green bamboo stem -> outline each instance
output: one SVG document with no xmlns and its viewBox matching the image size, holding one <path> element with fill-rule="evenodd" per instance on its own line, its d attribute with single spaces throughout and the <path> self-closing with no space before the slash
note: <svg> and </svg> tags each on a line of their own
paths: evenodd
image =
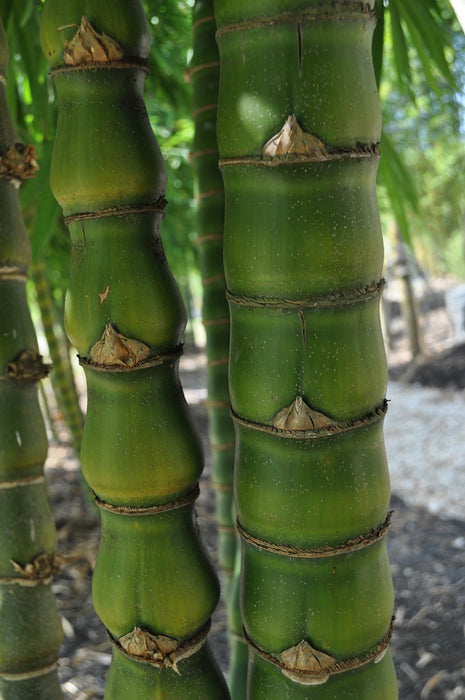
<svg viewBox="0 0 465 700">
<path fill-rule="evenodd" d="M 236 541 L 232 509 L 233 501 L 232 492 L 234 461 L 234 429 L 229 410 L 228 369 L 229 339 L 229 311 L 226 299 L 223 266 L 223 237 L 224 199 L 223 184 L 218 165 L 218 153 L 216 141 L 216 122 L 219 69 L 219 59 L 215 39 L 216 26 L 213 14 L 213 3 L 204 1 L 195 4 L 193 22 L 193 54 L 189 73 L 193 91 L 193 115 L 195 127 L 195 135 L 191 155 L 194 173 L 197 204 L 197 246 L 203 286 L 203 320 L 206 332 L 209 431 L 212 450 L 212 483 L 217 492 L 217 512 L 219 528 L 219 559 L 226 586 L 230 583 L 234 567 Z"/>
<path fill-rule="evenodd" d="M 243 554 L 241 609 L 250 651 L 248 698 L 392 700 L 397 697 L 397 685 L 389 649 L 393 594 L 385 543 L 388 526 L 389 481 L 382 432 L 387 374 L 379 317 L 383 251 L 375 193 L 380 115 L 371 57 L 373 3 L 295 0 L 285 6 L 277 0 L 250 3 L 245 0 L 215 0 L 221 68 L 218 120 L 220 162 L 225 188 L 225 269 L 231 315 L 230 392 L 236 431 L 236 504 Z"/>
<path fill-rule="evenodd" d="M 43 467 L 47 453 L 46 433 L 38 401 L 37 383 L 46 371 L 39 353 L 26 295 L 27 270 L 30 260 L 30 248 L 19 205 L 18 188 L 23 179 L 32 175 L 36 167 L 32 150 L 19 144 L 8 108 L 5 91 L 8 54 L 5 34 L 0 20 L 0 417 L 0 697 L 5 700 L 59 700 L 62 696 L 57 674 L 57 661 L 62 638 L 62 628 L 51 585 L 57 564 L 55 527 L 46 494 Z"/>
<path fill-rule="evenodd" d="M 63 336 L 59 339 L 60 328 L 57 334 L 57 319 L 52 295 L 43 260 L 37 259 L 31 267 L 31 276 L 33 280 L 43 328 L 53 368 L 51 380 L 58 407 L 68 428 L 74 450 L 79 454 L 82 437 L 83 417 L 69 356 L 67 341 Z"/>
<path fill-rule="evenodd" d="M 179 381 L 178 366 L 181 338 L 185 325 L 185 310 L 164 256 L 159 233 L 165 202 L 166 171 L 158 146 L 151 129 L 143 100 L 143 87 L 151 34 L 140 1 L 94 2 L 48 0 L 44 7 L 41 29 L 42 48 L 50 63 L 58 99 L 58 122 L 51 172 L 52 190 L 63 209 L 71 237 L 73 257 L 65 309 L 65 327 L 71 343 L 76 347 L 87 378 L 88 405 L 80 458 L 85 478 L 96 495 L 102 518 L 102 537 L 93 580 L 94 607 L 110 633 L 114 649 L 105 698 L 228 698 L 226 685 L 207 647 L 208 622 L 220 596 L 217 578 L 199 541 L 193 514 L 202 466 L 201 444 L 192 423 Z"/>
<path fill-rule="evenodd" d="M 191 157 L 194 172 L 197 204 L 197 246 L 203 286 L 203 319 L 206 335 L 209 435 L 212 452 L 212 484 L 216 494 L 216 510 L 219 546 L 219 565 L 222 572 L 223 587 L 228 613 L 228 628 L 230 635 L 230 663 L 228 684 L 233 698 L 245 698 L 248 650 L 243 638 L 238 596 L 240 568 L 240 553 L 235 526 L 235 514 L 233 500 L 234 454 L 234 428 L 230 413 L 228 370 L 230 323 L 223 263 L 224 189 L 218 162 L 216 127 L 219 74 L 219 56 L 215 38 L 216 26 L 212 0 L 196 0 L 193 16 L 193 54 L 190 66 L 190 79 L 193 90 L 193 114 L 195 134 Z"/>
</svg>

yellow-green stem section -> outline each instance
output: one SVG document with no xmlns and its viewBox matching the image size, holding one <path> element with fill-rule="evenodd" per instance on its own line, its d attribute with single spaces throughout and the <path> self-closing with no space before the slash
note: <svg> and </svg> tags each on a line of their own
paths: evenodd
<svg viewBox="0 0 465 700">
<path fill-rule="evenodd" d="M 385 539 L 389 498 L 389 482 L 382 432 L 387 374 L 379 317 L 383 253 L 375 190 L 380 130 L 380 112 L 371 59 L 373 3 L 292 0 L 284 9 L 279 1 L 215 0 L 221 68 L 218 119 L 220 163 L 225 189 L 225 270 L 231 316 L 230 395 L 236 430 L 235 502 L 242 539 L 241 610 L 250 648 L 248 698 L 376 699 L 393 700 L 397 697 L 395 674 L 387 648 L 390 639 L 393 596 Z"/>
<path fill-rule="evenodd" d="M 64 315 L 68 336 L 78 352 L 87 377 L 88 407 L 80 457 L 84 475 L 96 495 L 102 515 L 102 538 L 93 581 L 94 604 L 116 645 L 105 697 L 111 699 L 191 697 L 193 677 L 199 698 L 228 698 L 225 684 L 205 642 L 208 622 L 219 597 L 218 581 L 199 540 L 192 509 L 203 464 L 199 438 L 193 428 L 179 380 L 178 363 L 186 313 L 164 255 L 159 230 L 164 211 L 166 174 L 159 148 L 151 130 L 143 98 L 143 87 L 151 35 L 140 1 L 96 2 L 48 0 L 43 11 L 42 46 L 50 61 L 58 99 L 58 125 L 51 171 L 51 185 L 67 219 L 72 243 L 72 265 Z"/>
</svg>

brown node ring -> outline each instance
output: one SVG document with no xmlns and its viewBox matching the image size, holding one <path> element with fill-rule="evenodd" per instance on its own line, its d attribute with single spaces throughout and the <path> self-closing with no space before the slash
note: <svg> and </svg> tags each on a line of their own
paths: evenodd
<svg viewBox="0 0 465 700">
<path fill-rule="evenodd" d="M 102 500 L 94 493 L 95 502 L 100 509 L 116 514 L 135 517 L 142 516 L 149 516 L 184 508 L 194 503 L 200 494 L 200 488 L 198 482 L 193 489 L 186 495 L 180 499 L 156 506 L 143 507 L 117 506 L 106 502 Z"/>
<path fill-rule="evenodd" d="M 152 203 L 132 205 L 117 207 L 109 207 L 104 209 L 100 209 L 94 212 L 80 212 L 64 217 L 64 223 L 68 226 L 74 222 L 87 221 L 111 217 L 115 217 L 149 213 L 159 213 L 163 214 L 168 201 L 162 196 Z"/>
<path fill-rule="evenodd" d="M 302 429 L 292 427 L 288 427 L 288 423 L 269 424 L 255 423 L 239 416 L 231 408 L 231 416 L 234 422 L 245 427 L 279 437 L 290 439 L 304 439 L 311 440 L 333 436 L 353 430 L 365 427 L 376 423 L 383 419 L 386 413 L 388 403 L 385 399 L 383 404 L 377 407 L 370 413 L 360 417 L 341 422 L 331 419 L 316 411 L 310 410 L 310 416 L 315 427 L 306 427 Z M 272 419 L 274 420 L 280 416 L 281 411 Z M 325 417 L 327 420 L 320 419 L 318 415 Z M 292 407 L 286 407 L 287 411 Z"/>
<path fill-rule="evenodd" d="M 251 308 L 273 308 L 281 310 L 296 310 L 303 311 L 307 309 L 317 309 L 333 307 L 343 307 L 357 304 L 369 301 L 374 298 L 380 296 L 385 286 L 386 282 L 384 277 L 365 286 L 352 288 L 336 293 L 328 294 L 324 296 L 304 299 L 290 299 L 274 297 L 248 297 L 244 295 L 237 295 L 226 289 L 226 297 L 227 301 L 237 306 L 241 306 Z"/>
<path fill-rule="evenodd" d="M 301 23 L 327 20 L 340 22 L 343 21 L 365 21 L 368 19 L 375 20 L 375 14 L 372 7 L 369 3 L 358 0 L 347 1 L 333 0 L 330 13 L 323 7 L 320 9 L 317 7 L 306 10 L 300 10 L 283 12 L 276 16 L 265 17 L 262 19 L 251 20 L 246 22 L 240 22 L 223 25 L 216 31 L 216 39 L 220 38 L 224 34 L 236 31 L 242 32 L 248 30 L 252 30 L 271 25 Z"/>
<path fill-rule="evenodd" d="M 277 555 L 293 558 L 299 558 L 303 559 L 331 557 L 350 553 L 364 548 L 374 544 L 384 537 L 390 528 L 393 511 L 389 511 L 384 521 L 375 528 L 367 533 L 363 533 L 340 544 L 336 545 L 324 545 L 311 548 L 302 548 L 286 544 L 275 544 L 255 537 L 248 532 L 237 519 L 236 523 L 237 531 L 244 540 L 258 549 Z"/>
</svg>

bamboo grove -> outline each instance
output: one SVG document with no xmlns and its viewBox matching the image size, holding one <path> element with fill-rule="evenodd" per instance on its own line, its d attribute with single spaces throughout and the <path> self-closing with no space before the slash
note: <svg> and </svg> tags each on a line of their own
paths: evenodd
<svg viewBox="0 0 465 700">
<path fill-rule="evenodd" d="M 224 262 L 231 319 L 230 394 L 236 433 L 235 495 L 242 550 L 241 608 L 250 657 L 247 698 L 254 700 L 269 698 L 387 700 L 397 698 L 396 680 L 388 647 L 392 631 L 393 594 L 385 540 L 389 524 L 389 482 L 382 433 L 387 375 L 379 318 L 383 253 L 375 190 L 380 134 L 380 113 L 371 55 L 374 20 L 372 2 L 296 0 L 285 5 L 277 0 L 215 0 L 221 71 L 217 126 L 221 169 L 225 188 Z"/>
<path fill-rule="evenodd" d="M 57 661 L 62 638 L 61 623 L 52 590 L 52 580 L 58 564 L 55 527 L 46 494 L 43 469 L 47 453 L 47 437 L 38 399 L 37 383 L 48 371 L 40 356 L 26 295 L 27 270 L 31 254 L 29 241 L 19 206 L 18 189 L 22 181 L 34 175 L 37 165 L 33 148 L 20 143 L 10 116 L 6 99 L 6 73 L 8 50 L 3 26 L 0 20 L 0 416 L 0 697 L 4 700 L 58 700 L 63 697 L 57 675 Z"/>
<path fill-rule="evenodd" d="M 209 433 L 212 456 L 212 483 L 216 493 L 216 509 L 218 532 L 218 555 L 228 615 L 230 658 L 228 684 L 233 698 L 245 698 L 246 686 L 248 649 L 242 634 L 242 623 L 239 606 L 240 550 L 238 546 L 233 504 L 234 442 L 234 428 L 230 413 L 228 376 L 230 321 L 226 294 L 223 259 L 224 187 L 218 164 L 216 129 L 219 72 L 219 58 L 215 35 L 216 25 L 212 0 L 199 0 L 195 3 L 193 17 L 193 53 L 189 73 L 192 88 L 195 135 L 191 155 L 192 165 L 195 177 L 197 206 L 197 246 L 203 289 L 202 317 L 206 333 L 207 375 Z"/>
<path fill-rule="evenodd" d="M 191 156 L 198 191 L 197 240 L 204 290 L 204 321 L 207 334 L 208 402 L 222 569 L 228 606 L 232 656 L 229 692 L 208 644 L 210 620 L 219 598 L 219 581 L 200 541 L 194 511 L 203 464 L 201 444 L 192 423 L 178 376 L 186 312 L 163 251 L 160 230 L 165 211 L 166 170 L 142 97 L 151 35 L 141 0 L 46 0 L 42 11 L 41 40 L 57 95 L 58 117 L 50 184 L 63 212 L 73 248 L 65 312 L 66 331 L 86 375 L 88 402 L 81 447 L 82 470 L 100 511 L 103 532 L 93 579 L 94 608 L 109 632 L 113 653 L 105 694 L 107 700 L 166 699 L 301 700 L 396 700 L 397 687 L 389 646 L 393 628 L 393 593 L 385 542 L 389 526 L 389 481 L 383 438 L 387 373 L 379 317 L 383 253 L 375 189 L 381 122 L 371 54 L 375 0 L 291 0 L 225 0 L 197 0 L 194 11 L 192 60 L 189 67 L 196 130 Z M 50 585 L 57 566 L 56 538 L 44 488 L 45 432 L 37 398 L 37 382 L 45 373 L 27 306 L 25 286 L 30 251 L 18 204 L 17 184 L 35 168 L 33 151 L 18 144 L 5 99 L 7 47 L 0 33 L 0 411 L 0 511 L 2 547 L 0 553 L 0 697 L 9 700 L 54 700 L 62 697 L 55 669 L 62 632 Z"/>
<path fill-rule="evenodd" d="M 151 37 L 141 2 L 137 0 L 108 3 L 48 0 L 43 9 L 41 36 L 43 50 L 50 64 L 58 101 L 58 121 L 50 181 L 70 231 L 73 259 L 64 318 L 69 338 L 77 350 L 87 378 L 88 406 L 81 450 L 82 470 L 101 510 L 102 538 L 93 579 L 94 605 L 113 642 L 113 660 L 107 679 L 106 698 L 126 700 L 144 697 L 226 699 L 228 691 L 207 644 L 209 621 L 220 594 L 217 578 L 199 540 L 193 516 L 203 458 L 199 439 L 193 428 L 179 381 L 178 366 L 186 312 L 164 256 L 159 231 L 165 205 L 166 170 L 143 103 L 143 87 Z"/>
</svg>

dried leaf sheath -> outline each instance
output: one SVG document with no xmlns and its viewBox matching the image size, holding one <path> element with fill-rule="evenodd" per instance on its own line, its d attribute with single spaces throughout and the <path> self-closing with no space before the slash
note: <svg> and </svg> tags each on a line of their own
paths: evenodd
<svg viewBox="0 0 465 700">
<path fill-rule="evenodd" d="M 220 162 L 225 188 L 225 268 L 231 317 L 230 394 L 236 429 L 235 497 L 243 548 L 242 614 L 250 649 L 248 700 L 275 698 L 334 700 L 347 696 L 362 700 L 394 700 L 397 696 L 395 676 L 389 653 L 376 664 L 390 637 L 393 597 L 384 532 L 389 500 L 389 482 L 382 435 L 382 410 L 387 377 L 379 319 L 379 293 L 383 254 L 375 194 L 380 115 L 371 61 L 372 3 L 314 1 L 310 4 L 267 2 L 258 6 L 242 1 L 215 0 L 221 67 L 218 124 Z M 348 551 L 347 542 L 364 542 L 357 550 Z M 375 540 L 363 536 L 371 531 L 384 533 Z"/>
<path fill-rule="evenodd" d="M 83 473 L 96 495 L 102 518 L 102 535 L 93 581 L 93 597 L 96 611 L 108 629 L 114 645 L 105 698 L 113 700 L 147 697 L 227 698 L 226 686 L 209 652 L 206 631 L 219 594 L 217 579 L 199 540 L 192 510 L 203 465 L 200 441 L 193 428 L 179 380 L 178 363 L 186 313 L 165 259 L 159 233 L 164 208 L 165 168 L 143 104 L 143 88 L 150 35 L 142 4 L 137 0 L 109 3 L 48 0 L 43 10 L 42 45 L 52 65 L 59 112 L 51 176 L 54 193 L 65 212 L 73 247 L 73 261 L 66 303 L 66 327 L 87 375 L 88 405 L 81 455 Z"/>
</svg>

